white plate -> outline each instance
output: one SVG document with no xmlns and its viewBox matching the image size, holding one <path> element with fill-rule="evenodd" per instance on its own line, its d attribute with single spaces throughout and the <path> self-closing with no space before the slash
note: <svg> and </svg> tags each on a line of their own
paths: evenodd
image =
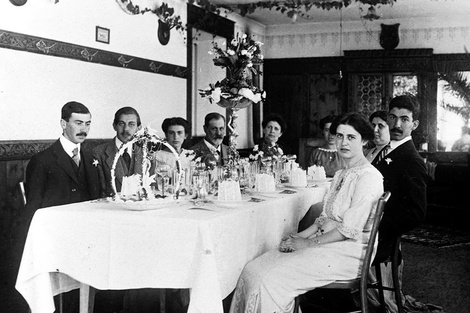
<svg viewBox="0 0 470 313">
<path fill-rule="evenodd" d="M 249 193 L 252 194 L 261 194 L 272 195 L 277 194 L 283 190 L 281 189 L 277 189 L 274 191 L 262 191 L 250 190 Z"/>
<path fill-rule="evenodd" d="M 334 179 L 332 178 L 325 178 L 327 179 L 318 180 L 314 180 L 308 179 L 308 184 L 315 183 L 323 183 L 330 182 Z"/>
<path fill-rule="evenodd" d="M 218 205 L 222 206 L 225 205 L 231 205 L 229 206 L 237 205 L 241 205 L 246 202 L 247 202 L 247 199 L 243 199 L 239 200 L 214 200 L 214 204 L 217 206 Z"/>
<path fill-rule="evenodd" d="M 287 188 L 291 188 L 298 189 L 309 187 L 307 185 L 303 186 L 298 186 L 287 184 L 283 185 Z"/>
<path fill-rule="evenodd" d="M 127 200 L 129 201 L 121 202 L 116 202 L 116 204 L 118 204 L 124 208 L 125 209 L 135 211 L 139 211 L 156 210 L 173 207 L 173 206 L 181 204 L 185 201 L 183 200 L 160 201 L 156 200 L 145 200 L 139 201 Z"/>
</svg>

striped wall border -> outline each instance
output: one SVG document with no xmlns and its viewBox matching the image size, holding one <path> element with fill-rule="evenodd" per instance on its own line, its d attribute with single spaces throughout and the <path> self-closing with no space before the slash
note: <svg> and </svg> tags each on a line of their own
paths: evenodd
<svg viewBox="0 0 470 313">
<path fill-rule="evenodd" d="M 182 78 L 186 79 L 188 74 L 187 67 L 127 55 L 74 44 L 28 35 L 12 32 L 0 29 L 0 47 L 10 49 L 40 54 L 77 60 L 86 62 L 106 65 L 164 75 Z"/>
</svg>

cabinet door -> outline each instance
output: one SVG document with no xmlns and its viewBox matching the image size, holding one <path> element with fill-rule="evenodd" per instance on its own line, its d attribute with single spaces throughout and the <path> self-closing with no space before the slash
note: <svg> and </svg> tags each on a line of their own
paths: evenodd
<svg viewBox="0 0 470 313">
<path fill-rule="evenodd" d="M 309 118 L 308 133 L 303 134 L 304 137 L 315 138 L 323 138 L 322 130 L 320 129 L 319 122 L 323 117 L 331 115 L 338 115 L 342 111 L 341 104 L 341 79 L 339 75 L 335 73 L 336 74 L 313 74 L 309 75 L 308 83 L 309 93 L 309 103 L 308 105 L 310 112 Z"/>
<path fill-rule="evenodd" d="M 293 75 L 270 75 L 265 77 L 264 86 L 267 93 L 267 99 L 264 104 L 263 109 L 264 117 L 270 113 L 277 113 L 282 115 L 287 124 L 287 129 L 279 140 L 289 147 L 291 153 L 298 154 L 299 139 L 308 132 L 308 119 L 309 115 L 308 98 L 309 98 L 307 84 L 308 75 Z"/>
<path fill-rule="evenodd" d="M 388 81 L 385 74 L 381 73 L 374 74 L 352 74 L 349 83 L 348 112 L 357 112 L 362 113 L 366 116 L 370 116 L 370 114 L 378 110 L 382 110 L 386 108 L 386 106 L 388 95 L 387 91 L 388 89 Z"/>
</svg>

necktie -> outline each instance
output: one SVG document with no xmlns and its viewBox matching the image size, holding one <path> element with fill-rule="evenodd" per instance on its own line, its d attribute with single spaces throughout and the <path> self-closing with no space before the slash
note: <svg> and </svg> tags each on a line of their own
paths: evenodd
<svg viewBox="0 0 470 313">
<path fill-rule="evenodd" d="M 379 153 L 376 158 L 376 162 L 375 162 L 376 164 L 380 162 L 380 161 L 384 159 L 387 154 L 390 147 L 390 144 L 387 144 L 387 145 L 383 147 L 383 148 Z"/>
<path fill-rule="evenodd" d="M 127 169 L 130 169 L 131 159 L 131 158 L 128 152 L 128 151 L 127 147 L 124 151 L 123 155 L 122 156 L 125 163 L 127 167 Z"/>
<path fill-rule="evenodd" d="M 78 149 L 77 147 L 73 149 L 72 154 L 73 152 L 72 158 L 76 165 L 79 166 L 79 160 Z"/>
</svg>

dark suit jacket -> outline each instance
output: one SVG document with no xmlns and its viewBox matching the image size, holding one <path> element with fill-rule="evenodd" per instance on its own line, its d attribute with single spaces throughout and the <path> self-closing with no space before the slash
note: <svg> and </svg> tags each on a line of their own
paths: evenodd
<svg viewBox="0 0 470 313">
<path fill-rule="evenodd" d="M 191 151 L 192 149 L 195 153 L 196 157 L 201 156 L 201 161 L 207 164 L 209 163 L 207 162 L 216 162 L 218 166 L 222 166 L 228 163 L 228 146 L 224 144 L 221 144 L 221 155 L 219 159 L 219 161 L 217 161 L 211 150 L 207 146 L 204 141 L 204 139 L 203 139 L 190 148 Z"/>
<path fill-rule="evenodd" d="M 104 196 L 109 196 L 114 194 L 111 183 L 111 171 L 114 160 L 118 150 L 115 143 L 115 138 L 106 143 L 98 146 L 93 149 L 93 156 L 98 162 L 98 169 L 101 189 L 105 192 Z M 142 154 L 140 149 L 133 149 L 133 155 L 132 155 L 130 168 L 128 169 L 123 159 L 119 158 L 115 168 L 116 186 L 117 193 L 121 191 L 123 176 L 129 176 L 133 174 L 142 174 Z"/>
<path fill-rule="evenodd" d="M 77 169 L 70 156 L 64 150 L 58 139 L 52 146 L 33 156 L 26 169 L 26 195 L 27 199 L 26 210 L 29 219 L 37 209 L 47 207 L 90 200 L 99 198 L 100 192 L 97 167 L 93 163 L 92 155 L 82 149 L 80 153 L 80 178 Z"/>
<path fill-rule="evenodd" d="M 379 229 L 379 243 L 375 261 L 386 259 L 390 254 L 393 243 L 396 237 L 401 235 L 411 230 L 423 222 L 426 212 L 426 185 L 427 175 L 425 163 L 417 151 L 412 140 L 409 140 L 387 154 L 385 158 L 375 165 L 377 169 L 381 172 L 384 178 L 384 191 L 391 191 L 391 196 L 386 205 Z"/>
</svg>

